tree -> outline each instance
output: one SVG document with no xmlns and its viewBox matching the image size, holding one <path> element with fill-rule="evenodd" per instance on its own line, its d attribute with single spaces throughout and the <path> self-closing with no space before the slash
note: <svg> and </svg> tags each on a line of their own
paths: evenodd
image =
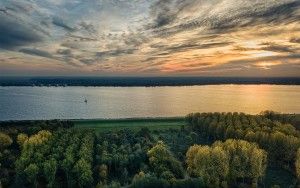
<svg viewBox="0 0 300 188">
<path fill-rule="evenodd" d="M 296 174 L 299 181 L 300 178 L 300 147 L 297 151 L 296 159 L 295 164 Z"/>
<path fill-rule="evenodd" d="M 30 183 L 35 185 L 36 183 L 36 179 L 39 172 L 39 169 L 37 165 L 33 163 L 34 164 L 30 164 L 25 170 L 26 171 L 24 171 L 27 178 L 27 181 Z"/>
<path fill-rule="evenodd" d="M 128 182 L 128 170 L 125 168 L 124 168 L 121 175 L 120 180 L 122 181 L 119 181 L 123 183 L 121 184 L 127 184 Z"/>
<path fill-rule="evenodd" d="M 76 180 L 77 180 L 79 188 L 80 187 L 90 187 L 93 181 L 91 166 L 88 162 L 83 159 L 80 159 L 75 165 L 73 171 L 75 175 Z"/>
<path fill-rule="evenodd" d="M 223 148 L 227 152 L 229 153 L 229 177 L 232 181 L 236 181 L 239 179 L 245 180 L 246 178 L 251 180 L 256 184 L 258 178 L 264 176 L 266 167 L 267 159 L 267 153 L 263 150 L 259 148 L 257 144 L 241 140 L 236 140 L 230 139 L 223 142 L 217 142 L 213 144 L 213 147 L 219 146 Z"/>
<path fill-rule="evenodd" d="M 167 148 L 165 144 L 161 141 L 160 140 L 157 144 L 148 151 L 149 162 L 155 172 L 157 176 L 161 176 L 162 173 L 166 171 L 171 171 L 169 172 L 173 173 L 176 178 L 183 178 L 184 174 L 184 172 L 180 162 L 176 159 L 175 159 L 171 153 Z"/>
<path fill-rule="evenodd" d="M 151 177 L 146 177 L 136 180 L 138 181 L 133 182 L 133 184 L 128 187 L 130 188 L 166 188 L 170 187 L 170 185 L 166 180 L 155 178 L 157 177 L 153 177 L 149 176 Z"/>
<path fill-rule="evenodd" d="M 145 173 L 142 171 L 141 171 L 137 174 L 135 174 L 132 181 L 133 181 L 133 183 L 145 177 Z"/>
<path fill-rule="evenodd" d="M 45 130 L 42 130 L 40 131 L 36 134 L 29 137 L 24 143 L 26 146 L 29 145 L 40 145 L 49 140 L 52 135 L 53 134 L 49 131 Z"/>
<path fill-rule="evenodd" d="M 193 176 L 202 177 L 207 186 L 218 187 L 226 185 L 226 181 L 232 184 L 238 181 L 248 179 L 252 181 L 255 186 L 259 177 L 263 177 L 265 172 L 267 155 L 265 151 L 259 148 L 256 144 L 241 140 L 235 140 L 229 139 L 224 142 L 216 141 L 211 147 L 205 146 L 195 145 L 189 148 L 186 155 L 186 162 L 188 166 L 188 173 Z"/>
<path fill-rule="evenodd" d="M 43 165 L 43 171 L 44 175 L 48 182 L 48 187 L 52 187 L 55 179 L 55 176 L 57 168 L 57 164 L 56 160 L 52 158 L 52 159 L 49 160 L 44 162 Z"/>
<path fill-rule="evenodd" d="M 70 186 L 72 184 L 71 171 L 72 168 L 74 163 L 75 163 L 75 160 L 73 154 L 71 152 L 67 152 L 65 156 L 65 160 L 64 158 L 61 165 L 62 167 L 62 168 L 64 171 L 67 177 L 67 181 Z"/>
<path fill-rule="evenodd" d="M 3 149 L 4 149 L 9 146 L 13 143 L 13 141 L 10 136 L 4 133 L 0 132 L 0 150 Z"/>
<path fill-rule="evenodd" d="M 229 171 L 229 159 L 228 154 L 221 148 L 223 147 L 217 147 L 211 148 L 207 146 L 203 146 L 195 145 L 191 147 L 190 147 L 186 154 L 187 158 L 188 172 L 193 176 L 202 177 L 207 186 L 214 187 L 218 187 L 222 184 L 221 183 L 225 181 Z"/>
<path fill-rule="evenodd" d="M 108 170 L 108 168 L 106 164 L 102 164 L 99 168 L 99 176 L 100 180 L 104 185 L 107 184 Z"/>
<path fill-rule="evenodd" d="M 18 134 L 17 139 L 17 143 L 19 144 L 20 148 L 28 138 L 28 135 L 23 133 L 19 133 L 21 134 Z"/>
<path fill-rule="evenodd" d="M 276 163 L 280 166 L 291 169 L 292 171 L 295 162 L 295 158 L 297 150 L 300 146 L 300 131 L 290 124 L 288 125 L 291 115 L 280 114 L 270 111 L 262 112 L 262 115 L 248 115 L 241 113 L 224 113 L 220 114 L 214 113 L 195 113 L 187 116 L 188 125 L 195 131 L 203 135 L 208 135 L 211 141 L 227 139 L 241 139 L 258 143 L 260 147 L 266 150 L 269 154 L 269 162 Z M 240 159 L 233 159 L 238 163 Z M 194 121 L 196 119 L 199 121 Z"/>
</svg>

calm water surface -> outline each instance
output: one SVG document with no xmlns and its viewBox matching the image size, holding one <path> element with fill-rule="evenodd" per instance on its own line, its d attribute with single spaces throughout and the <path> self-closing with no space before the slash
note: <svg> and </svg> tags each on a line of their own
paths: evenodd
<svg viewBox="0 0 300 188">
<path fill-rule="evenodd" d="M 255 114 L 263 110 L 269 109 L 286 113 L 300 113 L 300 86 L 256 85 L 211 85 L 207 86 L 171 87 L 0 87 L 0 120 L 17 120 L 40 119 L 68 119 L 97 118 L 119 118 L 142 117 L 156 117 L 183 116 L 191 112 L 224 112 L 234 111 Z M 84 102 L 86 97 L 87 103 Z"/>
</svg>

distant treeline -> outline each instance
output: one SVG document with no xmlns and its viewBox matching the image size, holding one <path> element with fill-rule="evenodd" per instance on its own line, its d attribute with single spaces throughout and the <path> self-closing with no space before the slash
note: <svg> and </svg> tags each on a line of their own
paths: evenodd
<svg viewBox="0 0 300 188">
<path fill-rule="evenodd" d="M 258 77 L 254 78 L 246 77 L 0 77 L 0 86 L 117 86 L 123 87 L 138 86 L 144 86 L 148 87 L 155 86 L 181 86 L 204 85 L 231 84 L 266 84 L 289 85 L 300 85 L 300 77 L 279 78 L 273 77 L 274 78 L 268 77 Z"/>
</svg>

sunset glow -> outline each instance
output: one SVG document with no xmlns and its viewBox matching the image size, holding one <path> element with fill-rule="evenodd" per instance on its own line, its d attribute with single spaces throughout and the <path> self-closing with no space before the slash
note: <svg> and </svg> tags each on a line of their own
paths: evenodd
<svg viewBox="0 0 300 188">
<path fill-rule="evenodd" d="M 183 1 L 159 0 L 151 1 L 147 0 L 137 1 L 109 0 L 74 1 L 66 0 L 33 1 L 1 0 L 0 5 L 0 75 L 89 75 L 104 76 L 108 75 L 151 76 L 182 76 L 296 76 L 300 76 L 300 4 L 298 0 L 272 0 L 256 1 L 234 0 L 191 0 Z"/>
</svg>

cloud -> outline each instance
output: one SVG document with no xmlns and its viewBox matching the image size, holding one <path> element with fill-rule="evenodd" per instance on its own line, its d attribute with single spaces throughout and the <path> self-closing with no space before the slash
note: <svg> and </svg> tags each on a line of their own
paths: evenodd
<svg viewBox="0 0 300 188">
<path fill-rule="evenodd" d="M 171 5 L 173 4 L 173 0 L 160 0 L 156 2 L 151 6 L 151 9 L 150 13 L 153 18 L 153 27 L 156 28 L 164 26 L 169 24 L 173 22 L 176 18 L 177 13 Z"/>
<path fill-rule="evenodd" d="M 291 38 L 290 41 L 292 43 L 300 43 L 300 38 Z"/>
<path fill-rule="evenodd" d="M 192 30 L 196 28 L 203 28 L 207 30 L 210 30 L 216 33 L 220 33 L 233 30 L 239 28 L 249 26 L 253 26 L 265 24 L 275 24 L 297 22 L 300 18 L 298 10 L 300 6 L 300 2 L 297 0 L 276 1 L 268 0 L 262 2 L 258 1 L 230 0 L 215 0 L 209 1 L 203 0 L 199 1 L 195 0 L 189 0 L 185 1 L 179 0 L 172 1 L 173 3 L 164 0 L 160 0 L 152 5 L 152 11 L 155 12 L 162 13 L 163 17 L 159 14 L 151 14 L 153 22 L 152 25 L 153 31 L 157 34 L 163 36 L 174 34 L 188 30 Z M 161 22 L 164 24 L 158 24 L 160 20 L 166 20 Z M 194 14 L 190 13 L 193 11 Z"/>
<path fill-rule="evenodd" d="M 171 46 L 164 49 L 172 53 L 188 51 L 189 50 L 202 49 L 206 49 L 220 47 L 226 46 L 231 44 L 231 42 L 209 42 L 211 43 L 195 44 L 183 44 L 172 46 Z"/>
<path fill-rule="evenodd" d="M 285 62 L 285 64 L 290 64 L 287 62 L 292 62 L 299 61 L 300 55 L 300 53 L 293 53 L 295 54 L 281 55 L 265 57 L 253 58 L 248 58 L 237 60 L 230 61 L 223 65 L 224 66 L 244 66 L 253 65 L 262 62 L 276 62 L 278 61 Z"/>
<path fill-rule="evenodd" d="M 68 34 L 68 37 L 73 38 L 76 40 L 83 41 L 95 41 L 98 39 L 94 38 L 81 36 L 75 35 L 70 34 L 69 36 Z"/>
<path fill-rule="evenodd" d="M 18 20 L 0 12 L 0 48 L 7 49 L 12 49 L 18 46 L 23 46 L 42 41 L 45 37 L 45 35 L 40 31 L 36 29 L 29 24 L 20 20 Z"/>
<path fill-rule="evenodd" d="M 58 49 L 57 52 L 59 54 L 67 55 L 71 55 L 72 53 L 73 52 L 69 49 Z"/>
<path fill-rule="evenodd" d="M 88 1 L 78 0 L 74 1 L 64 0 L 35 1 L 1 0 L 0 5 L 0 57 L 4 63 L 13 62 L 2 57 L 18 57 L 18 62 L 25 62 L 29 65 L 35 65 L 31 56 L 44 57 L 44 65 L 59 64 L 57 67 L 73 70 L 77 73 L 89 71 L 102 73 L 106 72 L 116 74 L 141 74 L 149 72 L 158 75 L 172 73 L 188 74 L 207 73 L 211 74 L 215 71 L 219 74 L 232 72 L 236 74 L 237 70 L 247 71 L 256 69 L 258 65 L 285 70 L 284 74 L 290 70 L 294 75 L 295 69 L 294 64 L 299 61 L 300 43 L 299 37 L 300 31 L 300 0 L 294 0 L 197 0 L 136 0 L 132 1 L 116 0 L 92 0 Z M 278 65 L 268 66 L 272 61 L 276 61 Z"/>
<path fill-rule="evenodd" d="M 50 59 L 54 58 L 52 54 L 46 51 L 41 50 L 37 49 L 25 48 L 21 49 L 18 51 L 20 52 L 31 55 L 36 56 L 37 56 L 48 58 L 52 58 Z"/>
<path fill-rule="evenodd" d="M 79 25 L 81 28 L 82 29 L 86 31 L 91 35 L 97 34 L 97 31 L 94 25 L 90 23 L 88 23 L 84 21 L 83 21 L 79 23 Z"/>
<path fill-rule="evenodd" d="M 54 17 L 52 21 L 53 24 L 66 30 L 66 31 L 73 32 L 77 29 L 76 28 L 69 26 L 62 18 L 58 17 Z"/>
<path fill-rule="evenodd" d="M 91 65 L 95 63 L 95 59 L 90 59 L 86 58 L 84 59 L 80 59 L 80 61 L 86 65 Z"/>
<path fill-rule="evenodd" d="M 268 43 L 263 43 L 261 44 L 265 46 L 266 47 L 262 47 L 261 50 L 271 51 L 278 52 L 284 52 L 291 53 L 296 52 L 295 48 L 294 50 L 292 46 L 286 45 L 280 45 L 275 43 L 271 43 L 267 42 Z"/>
<path fill-rule="evenodd" d="M 132 53 L 137 49 L 115 49 L 117 50 L 104 51 L 98 52 L 97 51 L 96 56 L 100 58 L 107 57 L 114 57 L 122 55 L 130 54 L 134 54 Z"/>
</svg>

